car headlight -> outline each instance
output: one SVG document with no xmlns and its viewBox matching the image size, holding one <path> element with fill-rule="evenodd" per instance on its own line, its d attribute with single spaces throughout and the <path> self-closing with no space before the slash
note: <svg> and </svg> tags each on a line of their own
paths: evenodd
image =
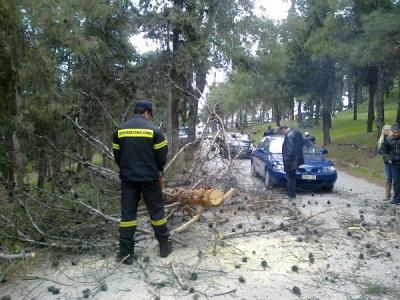
<svg viewBox="0 0 400 300">
<path fill-rule="evenodd" d="M 283 172 L 284 170 L 284 166 L 280 164 L 274 164 L 273 166 L 273 170 L 276 171 L 278 171 Z"/>
<path fill-rule="evenodd" d="M 325 166 L 327 167 L 323 167 L 322 170 L 323 173 L 328 173 L 335 172 L 336 170 L 334 166 Z"/>
</svg>

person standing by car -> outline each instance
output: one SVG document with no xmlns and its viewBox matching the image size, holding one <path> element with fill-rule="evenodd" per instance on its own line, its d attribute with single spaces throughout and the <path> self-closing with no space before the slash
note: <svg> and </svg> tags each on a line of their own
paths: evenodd
<svg viewBox="0 0 400 300">
<path fill-rule="evenodd" d="M 383 156 L 384 165 L 385 181 L 386 190 L 385 195 L 384 201 L 389 201 L 391 197 L 392 178 L 391 169 L 389 164 L 388 161 L 387 162 Z M 382 129 L 381 135 L 377 143 L 379 153 L 382 154 L 381 149 L 382 145 L 387 138 L 391 133 L 391 129 L 390 125 L 384 125 Z"/>
<path fill-rule="evenodd" d="M 394 193 L 392 201 L 389 202 L 392 204 L 400 204 L 400 124 L 394 124 L 391 126 L 392 134 L 387 137 L 384 141 L 380 149 L 380 152 L 383 156 L 384 160 L 388 162 L 390 170 L 392 177 L 393 187 Z"/>
<path fill-rule="evenodd" d="M 171 251 L 169 236 L 162 198 L 162 179 L 161 175 L 165 164 L 167 160 L 168 149 L 166 141 L 158 128 L 148 121 L 152 116 L 152 105 L 150 101 L 146 100 L 141 100 L 136 103 L 133 118 L 122 124 L 114 131 L 112 146 L 115 160 L 120 169 L 119 173 L 121 181 L 121 221 L 119 227 L 119 252 L 116 258 L 127 264 L 132 264 L 134 251 L 134 236 L 137 224 L 137 209 L 141 194 L 142 195 L 150 216 L 150 221 L 159 244 L 161 257 L 167 257 Z"/>
<path fill-rule="evenodd" d="M 303 151 L 304 141 L 302 134 L 298 131 L 293 129 L 289 129 L 288 126 L 281 126 L 280 130 L 285 136 L 284 141 L 282 147 L 282 153 L 284 169 L 287 179 L 287 196 L 292 199 L 296 198 L 296 171 L 298 167 L 304 163 Z"/>
</svg>

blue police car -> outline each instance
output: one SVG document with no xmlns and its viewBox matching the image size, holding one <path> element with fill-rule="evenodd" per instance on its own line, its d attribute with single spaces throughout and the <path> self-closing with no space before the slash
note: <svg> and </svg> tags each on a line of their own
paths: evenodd
<svg viewBox="0 0 400 300">
<path fill-rule="evenodd" d="M 274 186 L 284 186 L 287 182 L 284 170 L 282 154 L 282 147 L 285 136 L 279 135 L 267 136 L 263 138 L 251 155 L 251 175 L 257 177 L 262 177 L 267 188 Z M 307 140 L 303 149 L 305 163 L 298 168 L 296 172 L 296 184 L 303 187 L 320 188 L 327 191 L 332 191 L 337 177 L 337 173 L 334 165 L 332 161 L 325 158 L 324 154 L 328 152 L 324 149 L 320 150 L 313 144 Z"/>
</svg>

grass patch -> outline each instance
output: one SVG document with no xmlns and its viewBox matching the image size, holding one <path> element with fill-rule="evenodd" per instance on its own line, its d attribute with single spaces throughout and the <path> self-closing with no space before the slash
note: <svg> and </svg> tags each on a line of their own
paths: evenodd
<svg viewBox="0 0 400 300">
<path fill-rule="evenodd" d="M 386 289 L 384 286 L 374 283 L 367 283 L 365 288 L 364 289 L 364 293 L 365 295 L 376 296 L 381 296 L 386 293 Z"/>
</svg>

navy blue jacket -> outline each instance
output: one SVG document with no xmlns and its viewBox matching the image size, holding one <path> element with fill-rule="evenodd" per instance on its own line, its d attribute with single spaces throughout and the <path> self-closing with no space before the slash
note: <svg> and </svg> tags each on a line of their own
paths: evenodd
<svg viewBox="0 0 400 300">
<path fill-rule="evenodd" d="M 284 168 L 285 171 L 292 171 L 297 169 L 300 165 L 304 164 L 303 148 L 304 144 L 304 140 L 302 134 L 296 130 L 291 129 L 286 133 L 282 148 L 282 152 Z"/>
<path fill-rule="evenodd" d="M 120 168 L 120 180 L 125 181 L 142 182 L 159 180 L 160 172 L 162 172 L 167 160 L 168 149 L 167 142 L 164 138 L 159 129 L 141 115 L 135 114 L 133 118 L 122 124 L 113 132 L 113 141 L 112 146 L 115 160 Z"/>
</svg>

